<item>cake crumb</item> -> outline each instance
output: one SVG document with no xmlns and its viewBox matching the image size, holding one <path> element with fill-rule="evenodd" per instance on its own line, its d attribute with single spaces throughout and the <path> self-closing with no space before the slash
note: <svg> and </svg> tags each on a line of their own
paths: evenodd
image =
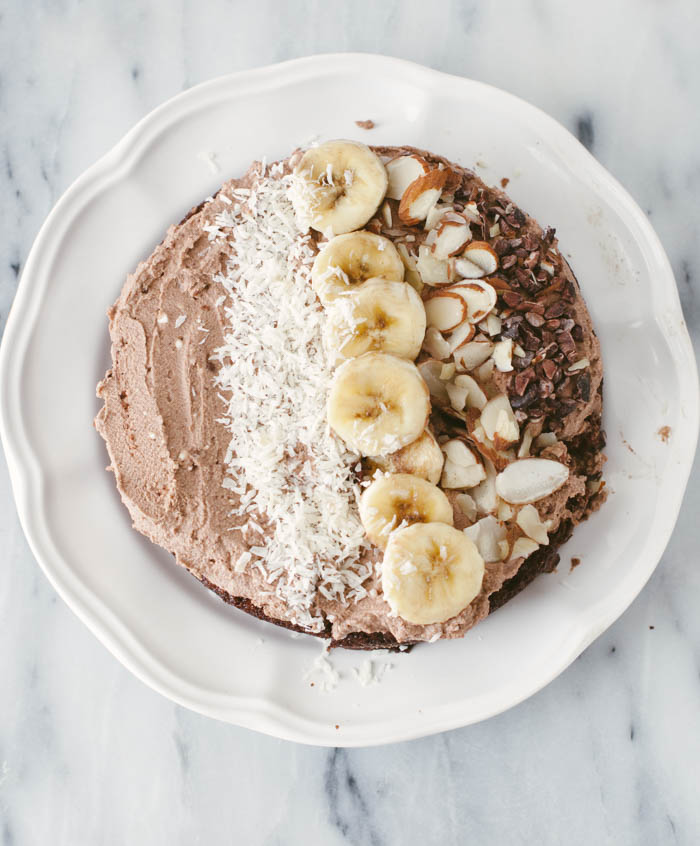
<svg viewBox="0 0 700 846">
<path fill-rule="evenodd" d="M 510 181 L 510 179 L 506 177 L 505 177 L 500 180 L 501 187 L 504 189 L 506 188 Z"/>
<path fill-rule="evenodd" d="M 375 126 L 374 120 L 369 119 L 365 120 L 355 120 L 355 125 L 362 129 L 369 130 L 373 129 Z"/>
<path fill-rule="evenodd" d="M 668 443 L 669 438 L 671 434 L 671 427 L 667 425 L 660 427 L 657 433 L 661 439 L 663 443 Z"/>
<path fill-rule="evenodd" d="M 573 571 L 576 567 L 580 565 L 581 561 L 582 560 L 578 557 L 572 557 L 571 560 L 571 571 Z"/>
</svg>

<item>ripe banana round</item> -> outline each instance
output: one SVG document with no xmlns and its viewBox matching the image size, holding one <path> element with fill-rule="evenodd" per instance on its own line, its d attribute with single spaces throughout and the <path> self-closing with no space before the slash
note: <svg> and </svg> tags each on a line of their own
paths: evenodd
<svg viewBox="0 0 700 846">
<path fill-rule="evenodd" d="M 425 428 L 430 410 L 429 392 L 414 363 L 384 353 L 370 352 L 343 363 L 335 372 L 327 402 L 327 418 L 331 427 L 351 449 L 365 456 L 379 456 L 394 452 L 418 438 Z"/>
<path fill-rule="evenodd" d="M 426 429 L 419 438 L 396 452 L 383 457 L 375 458 L 374 464 L 384 472 L 412 474 L 428 481 L 435 485 L 440 481 L 445 457 L 440 446 L 430 431 Z"/>
<path fill-rule="evenodd" d="M 391 241 L 381 236 L 368 232 L 360 231 L 337 236 L 326 243 L 316 257 L 312 269 L 312 286 L 322 302 L 327 305 L 340 295 L 349 293 L 358 285 L 371 278 L 383 278 L 400 282 L 404 277 L 404 264 L 398 252 Z"/>
<path fill-rule="evenodd" d="M 379 157 L 367 146 L 358 142 L 345 140 L 334 140 L 307 150 L 294 170 L 295 177 L 294 188 L 291 195 L 297 217 L 304 226 L 309 226 L 329 237 L 359 229 L 373 216 L 384 197 L 388 184 L 387 173 Z"/>
<path fill-rule="evenodd" d="M 390 533 L 382 564 L 382 587 L 385 598 L 393 613 L 411 623 L 422 625 L 445 622 L 466 608 L 480 592 L 484 574 L 484 562 L 475 544 L 462 532 L 443 523 L 417 523 Z"/>
<path fill-rule="evenodd" d="M 359 509 L 360 518 L 370 541 L 381 548 L 385 548 L 389 539 L 390 533 L 399 527 L 420 523 L 440 522 L 453 525 L 453 509 L 445 494 L 437 487 L 424 479 L 408 474 L 394 474 L 381 476 L 373 481 L 365 490 L 360 498 Z"/>
<path fill-rule="evenodd" d="M 370 279 L 357 287 L 345 296 L 337 298 L 329 308 L 326 326 L 326 342 L 329 349 L 338 358 L 344 359 L 356 357 L 370 351 L 380 351 L 403 358 L 414 360 L 418 356 L 423 342 L 426 326 L 425 310 L 421 298 L 412 287 L 404 282 L 391 281 L 384 279 Z"/>
</svg>

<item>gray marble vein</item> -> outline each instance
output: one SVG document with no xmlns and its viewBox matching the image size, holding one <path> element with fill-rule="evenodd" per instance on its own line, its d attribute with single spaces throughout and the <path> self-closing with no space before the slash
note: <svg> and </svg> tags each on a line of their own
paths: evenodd
<svg viewBox="0 0 700 846">
<path fill-rule="evenodd" d="M 4 844 L 259 844 L 542 844 L 638 846 L 700 843 L 698 768 L 700 757 L 700 558 L 698 554 L 699 474 L 695 472 L 675 534 L 657 571 L 633 606 L 556 681 L 516 709 L 479 725 L 412 742 L 374 749 L 328 750 L 298 746 L 207 720 L 161 699 L 123 669 L 58 599 L 33 560 L 15 515 L 6 467 L 0 462 L 0 841 Z M 382 52 L 493 83 L 528 99 L 562 121 L 631 192 L 648 214 L 670 255 L 696 351 L 700 342 L 700 65 L 697 52 L 700 24 L 696 0 L 596 0 L 575 4 L 546 0 L 503 0 L 499 3 L 401 0 L 301 0 L 297 3 L 170 0 L 2 0 L 0 15 L 0 332 L 3 327 L 29 247 L 49 209 L 68 185 L 148 110 L 192 84 L 231 71 L 313 53 L 348 50 Z"/>
</svg>

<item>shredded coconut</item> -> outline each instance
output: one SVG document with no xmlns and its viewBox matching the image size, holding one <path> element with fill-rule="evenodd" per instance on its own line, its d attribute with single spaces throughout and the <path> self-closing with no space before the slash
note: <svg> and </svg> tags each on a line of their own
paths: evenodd
<svg viewBox="0 0 700 846">
<path fill-rule="evenodd" d="M 265 516 L 269 531 L 261 546 L 251 548 L 256 566 L 288 608 L 295 622 L 310 631 L 320 631 L 325 623 L 315 604 L 318 595 L 345 603 L 367 595 L 363 584 L 371 570 L 357 561 L 366 543 L 357 507 L 361 487 L 354 481 L 352 467 L 359 459 L 332 435 L 326 421 L 326 401 L 333 372 L 322 342 L 325 318 L 309 282 L 314 253 L 298 227 L 289 193 L 292 177 L 276 178 L 259 178 L 254 189 L 236 189 L 231 193 L 246 203 L 239 213 L 229 209 L 217 215 L 214 224 L 207 227 L 211 237 L 231 240 L 232 250 L 226 273 L 213 277 L 226 291 L 224 344 L 211 357 L 221 365 L 215 379 L 228 403 L 223 422 L 231 433 L 224 487 L 243 493 L 231 516 L 243 516 L 251 512 Z"/>
<path fill-rule="evenodd" d="M 340 679 L 340 675 L 332 663 L 329 657 L 330 641 L 326 641 L 323 646 L 321 654 L 316 657 L 311 665 L 304 675 L 302 679 L 307 680 L 314 677 L 316 674 L 320 674 L 319 687 L 324 692 L 331 692 L 336 688 Z"/>
<path fill-rule="evenodd" d="M 371 685 L 380 683 L 386 671 L 393 669 L 393 664 L 388 662 L 380 662 L 367 659 L 362 662 L 359 668 L 357 667 L 352 668 L 353 675 L 356 680 L 363 688 Z M 382 653 L 379 651 L 375 651 L 375 656 Z"/>
</svg>

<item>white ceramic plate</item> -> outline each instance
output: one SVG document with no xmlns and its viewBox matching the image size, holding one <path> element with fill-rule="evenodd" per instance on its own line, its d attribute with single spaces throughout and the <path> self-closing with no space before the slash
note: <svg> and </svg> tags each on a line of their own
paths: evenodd
<svg viewBox="0 0 700 846">
<path fill-rule="evenodd" d="M 152 112 L 66 192 L 44 224 L 27 262 L 5 334 L 0 364 L 3 437 L 20 517 L 34 554 L 58 592 L 95 634 L 138 677 L 173 700 L 202 713 L 277 736 L 315 744 L 362 745 L 401 740 L 479 721 L 515 705 L 549 682 L 626 609 L 652 573 L 672 532 L 690 469 L 698 427 L 698 391 L 695 364 L 669 263 L 646 217 L 616 181 L 555 121 L 521 100 L 486 85 L 392 59 L 366 55 L 335 55 L 305 59 L 221 78 L 189 90 Z M 353 137 L 371 143 L 407 143 L 433 150 L 466 165 L 481 161 L 480 173 L 488 183 L 509 176 L 511 196 L 543 224 L 553 224 L 577 274 L 601 339 L 605 365 L 605 412 L 610 500 L 564 547 L 559 573 L 542 577 L 462 640 L 425 646 L 410 654 L 375 659 L 375 667 L 392 662 L 380 685 L 360 686 L 351 672 L 368 657 L 364 654 L 334 652 L 333 663 L 342 676 L 335 690 L 325 693 L 303 676 L 320 652 L 319 640 L 291 635 L 225 605 L 174 564 L 171 557 L 134 532 L 108 473 L 106 450 L 90 424 L 98 408 L 93 389 L 110 362 L 105 310 L 116 298 L 126 275 L 161 239 L 167 226 L 256 158 L 278 158 L 314 138 Z M 374 119 L 371 133 L 355 127 L 355 119 Z M 580 556 L 583 565 L 569 574 L 569 558 Z M 662 425 L 672 428 L 667 445 L 657 433 Z M 208 153 L 215 153 L 220 172 L 214 172 Z"/>
</svg>

